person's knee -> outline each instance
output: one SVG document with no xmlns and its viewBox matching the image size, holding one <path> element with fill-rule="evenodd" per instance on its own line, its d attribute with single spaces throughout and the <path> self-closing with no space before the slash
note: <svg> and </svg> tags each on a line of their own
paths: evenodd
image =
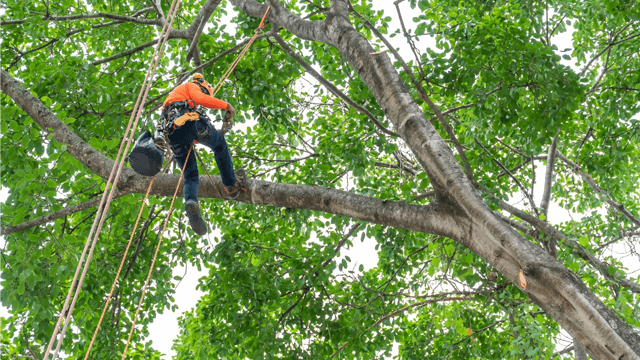
<svg viewBox="0 0 640 360">
<path fill-rule="evenodd" d="M 222 139 L 218 142 L 214 148 L 214 150 L 216 153 L 220 153 L 227 150 L 227 145 L 226 141 L 222 136 Z"/>
</svg>

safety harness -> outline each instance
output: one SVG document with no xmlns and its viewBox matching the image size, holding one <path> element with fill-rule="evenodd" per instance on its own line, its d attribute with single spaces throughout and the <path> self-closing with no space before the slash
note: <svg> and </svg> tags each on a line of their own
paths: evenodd
<svg viewBox="0 0 640 360">
<path fill-rule="evenodd" d="M 194 100 L 184 100 L 182 101 L 176 101 L 166 105 L 163 109 L 157 129 L 167 135 L 171 134 L 175 130 L 181 127 L 188 121 L 195 121 L 202 120 L 209 123 L 211 121 L 203 110 L 199 109 Z M 199 86 L 200 90 L 205 94 L 211 96 L 209 89 L 202 84 L 202 78 L 192 82 Z"/>
</svg>

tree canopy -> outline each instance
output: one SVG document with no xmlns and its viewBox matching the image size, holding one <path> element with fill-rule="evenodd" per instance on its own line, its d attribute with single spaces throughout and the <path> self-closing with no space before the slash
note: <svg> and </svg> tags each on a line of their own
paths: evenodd
<svg viewBox="0 0 640 360">
<path fill-rule="evenodd" d="M 640 236 L 640 3 L 634 0 L 534 1 L 478 0 L 396 0 L 396 14 L 373 10 L 373 0 L 267 0 L 200 0 L 181 3 L 136 135 L 153 126 L 164 97 L 196 71 L 213 83 L 227 70 L 270 4 L 269 24 L 217 95 L 237 108 L 236 122 L 249 125 L 226 136 L 236 166 L 248 169 L 248 189 L 235 201 L 221 200 L 221 183 L 211 152 L 199 151 L 214 179 L 200 178 L 200 203 L 213 235 L 199 238 L 188 227 L 181 202 L 177 201 L 135 332 L 129 358 L 158 359 L 161 355 L 146 338 L 156 314 L 175 308 L 171 267 L 184 263 L 210 270 L 198 285 L 205 295 L 180 321 L 181 332 L 174 345 L 176 359 L 369 358 L 434 359 L 532 359 L 575 356 L 556 341 L 563 329 L 595 359 L 640 359 L 640 275 L 625 268 L 622 257 L 640 258 L 635 247 Z M 1 185 L 10 192 L 2 207 L 1 302 L 11 313 L 0 321 L 1 358 L 42 358 L 68 290 L 99 201 L 168 11 L 170 1 L 4 0 L 2 21 Z M 84 357 L 150 180 L 125 167 L 62 348 L 65 359 Z M 143 218 L 90 359 L 120 357 L 180 171 L 156 176 Z M 340 252 L 359 241 L 375 241 L 378 265 L 367 270 Z M 551 201 L 583 217 L 560 222 L 548 216 Z M 546 172 L 542 202 L 533 201 L 536 172 Z M 571 48 L 557 48 L 554 37 L 573 30 Z M 398 42 L 409 42 L 414 57 L 404 59 L 396 50 Z M 391 17 L 401 19 L 402 30 L 388 31 Z M 436 47 L 422 48 L 417 41 L 431 37 Z M 221 19 L 235 9 L 231 29 Z"/>
</svg>

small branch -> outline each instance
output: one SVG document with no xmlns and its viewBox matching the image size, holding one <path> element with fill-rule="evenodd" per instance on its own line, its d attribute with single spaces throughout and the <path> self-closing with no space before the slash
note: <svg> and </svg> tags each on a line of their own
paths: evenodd
<svg viewBox="0 0 640 360">
<path fill-rule="evenodd" d="M 397 165 L 380 162 L 375 162 L 374 165 L 375 166 L 394 169 L 399 169 L 405 171 L 410 174 L 415 176 L 416 175 L 415 170 L 412 169 L 402 165 Z"/>
<path fill-rule="evenodd" d="M 450 297 L 446 298 L 431 299 L 419 302 L 409 305 L 392 313 L 382 317 L 372 325 L 369 328 L 375 327 L 382 322 L 403 312 L 412 308 L 426 305 L 432 303 L 444 301 L 452 301 L 475 300 L 471 297 Z M 330 359 L 334 357 L 348 345 L 348 342 L 344 344 L 330 356 Z"/>
<path fill-rule="evenodd" d="M 414 198 L 414 200 L 419 200 L 424 199 L 430 197 L 432 197 L 436 195 L 436 192 L 434 191 L 429 191 L 429 192 L 422 194 L 416 195 Z"/>
<path fill-rule="evenodd" d="M 158 43 L 158 39 L 155 39 L 140 45 L 134 48 L 127 50 L 106 58 L 90 63 L 90 65 L 95 66 L 115 60 L 124 57 L 128 56 L 143 50 L 154 45 Z M 170 32 L 168 39 L 172 39 L 173 38 Z"/>
<path fill-rule="evenodd" d="M 331 92 L 351 106 L 368 117 L 383 133 L 393 137 L 399 137 L 400 135 L 386 128 L 367 110 L 353 101 L 342 92 L 338 88 L 323 77 L 318 73 L 301 57 L 292 50 L 288 45 L 277 33 L 277 27 L 274 26 L 271 32 L 271 36 L 275 39 L 285 52 L 291 56 L 295 60 L 311 75 L 315 78 Z"/>
<path fill-rule="evenodd" d="M 329 357 L 332 358 L 345 348 L 349 343 L 348 342 L 344 344 Z"/>
<path fill-rule="evenodd" d="M 551 358 L 553 358 L 552 359 L 560 356 L 566 353 L 573 351 L 574 347 L 573 345 L 571 346 L 566 348 L 560 351 L 553 354 Z"/>
<path fill-rule="evenodd" d="M 278 321 L 279 323 L 283 323 L 282 322 L 286 316 L 287 315 L 295 308 L 302 299 L 306 296 L 310 289 L 310 287 L 306 287 L 302 295 L 297 299 L 295 303 L 290 306 L 280 317 Z"/>
<path fill-rule="evenodd" d="M 506 216 L 498 212 L 492 212 L 503 221 L 509 225 L 520 231 L 521 231 L 526 234 L 528 234 L 533 230 L 524 224 L 517 221 L 513 220 Z"/>
<path fill-rule="evenodd" d="M 46 223 L 69 215 L 81 211 L 97 206 L 100 202 L 101 198 L 99 197 L 92 200 L 64 208 L 60 210 L 43 216 L 36 219 L 30 220 L 14 226 L 0 228 L 0 235 L 5 235 L 21 231 Z M 125 191 L 119 191 L 114 194 L 114 199 L 130 193 Z"/>
<path fill-rule="evenodd" d="M 190 47 L 187 53 L 186 59 L 186 63 L 189 63 L 191 59 L 194 55 L 198 44 L 199 39 L 210 17 L 222 0 L 208 0 L 202 7 L 199 12 L 194 21 L 191 25 L 189 29 L 190 30 L 194 29 L 196 22 L 198 25 L 193 34 Z"/>
<path fill-rule="evenodd" d="M 554 165 L 556 156 L 557 142 L 560 131 L 559 127 L 555 136 L 549 149 L 547 159 L 547 164 L 544 189 L 540 207 L 543 215 L 547 218 L 548 210 L 550 202 L 551 189 L 553 180 Z"/>
<path fill-rule="evenodd" d="M 384 321 L 401 313 L 412 308 L 423 306 L 431 303 L 447 301 L 463 301 L 474 300 L 474 297 L 447 297 L 445 298 L 439 298 L 426 300 L 411 304 L 389 314 L 384 316 L 377 321 L 372 325 L 368 328 L 375 327 Z"/>
<path fill-rule="evenodd" d="M 312 157 L 316 157 L 320 156 L 316 154 L 312 154 L 305 157 L 297 159 L 293 159 L 286 162 L 282 164 L 270 169 L 258 174 L 252 176 L 256 178 L 278 169 L 293 163 L 300 161 L 305 160 Z"/>
<path fill-rule="evenodd" d="M 467 105 L 463 105 L 449 109 L 442 113 L 442 115 L 447 115 L 460 110 L 473 107 L 477 105 L 475 104 L 465 104 Z"/>
<path fill-rule="evenodd" d="M 503 171 L 497 175 L 498 180 L 501 176 L 509 175 L 509 173 L 512 173 L 517 170 L 518 170 L 526 165 L 533 160 L 543 160 L 547 159 L 547 156 L 536 156 L 526 159 L 525 161 L 511 169 L 507 172 Z"/>
<path fill-rule="evenodd" d="M 334 256 L 324 261 L 322 264 L 323 267 L 326 267 L 331 261 L 339 252 L 342 247 L 346 242 L 354 233 L 360 227 L 360 223 L 356 223 L 340 241 L 334 250 Z"/>
<path fill-rule="evenodd" d="M 514 180 L 517 185 L 528 199 L 534 211 L 537 213 L 537 208 L 536 210 L 535 204 L 532 197 L 527 190 L 519 180 L 511 173 L 509 171 L 501 162 L 494 158 L 491 160 L 495 163 Z M 478 144 L 489 156 L 493 156 L 491 152 L 476 139 L 474 139 L 477 145 Z"/>
<path fill-rule="evenodd" d="M 605 190 L 596 184 L 594 180 L 586 173 L 580 170 L 580 166 L 569 159 L 565 156 L 559 152 L 557 152 L 557 156 L 573 169 L 576 173 L 580 175 L 583 179 L 592 189 L 595 192 L 602 195 L 606 199 L 602 199 L 615 209 L 622 213 L 626 217 L 637 226 L 640 226 L 640 220 L 629 212 L 622 204 L 617 203 L 611 195 L 607 194 Z"/>
<path fill-rule="evenodd" d="M 589 68 L 593 63 L 593 62 L 599 58 L 613 46 L 617 45 L 623 42 L 638 36 L 640 36 L 640 34 L 633 35 L 619 41 L 615 42 L 618 36 L 625 30 L 635 22 L 631 21 L 620 30 L 617 33 L 613 39 L 611 43 L 600 52 L 593 57 L 587 64 L 580 73 L 578 77 L 583 77 Z"/>
<path fill-rule="evenodd" d="M 91 19 L 102 18 L 116 20 L 123 22 L 130 22 L 140 24 L 161 26 L 162 24 L 160 21 L 151 19 L 141 19 L 136 17 L 126 16 L 116 14 L 106 13 L 98 12 L 100 13 L 88 14 L 78 14 L 63 16 L 54 16 L 44 17 L 43 20 L 48 21 L 56 22 L 63 21 L 67 21 Z M 23 24 L 27 20 L 11 20 L 9 21 L 0 21 L 0 26 L 4 25 L 8 25 Z"/>
</svg>

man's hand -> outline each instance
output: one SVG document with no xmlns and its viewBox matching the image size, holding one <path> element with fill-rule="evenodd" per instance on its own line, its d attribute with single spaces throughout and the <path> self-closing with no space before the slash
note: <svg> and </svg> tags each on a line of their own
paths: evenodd
<svg viewBox="0 0 640 360">
<path fill-rule="evenodd" d="M 226 109 L 225 121 L 232 118 L 234 115 L 235 117 L 235 110 L 231 104 L 228 104 L 227 108 Z"/>
<path fill-rule="evenodd" d="M 234 124 L 232 119 L 235 114 L 235 110 L 230 103 L 225 110 L 227 111 L 224 119 L 223 122 L 222 130 L 221 131 L 222 135 L 224 135 L 232 128 L 233 124 Z"/>
</svg>

